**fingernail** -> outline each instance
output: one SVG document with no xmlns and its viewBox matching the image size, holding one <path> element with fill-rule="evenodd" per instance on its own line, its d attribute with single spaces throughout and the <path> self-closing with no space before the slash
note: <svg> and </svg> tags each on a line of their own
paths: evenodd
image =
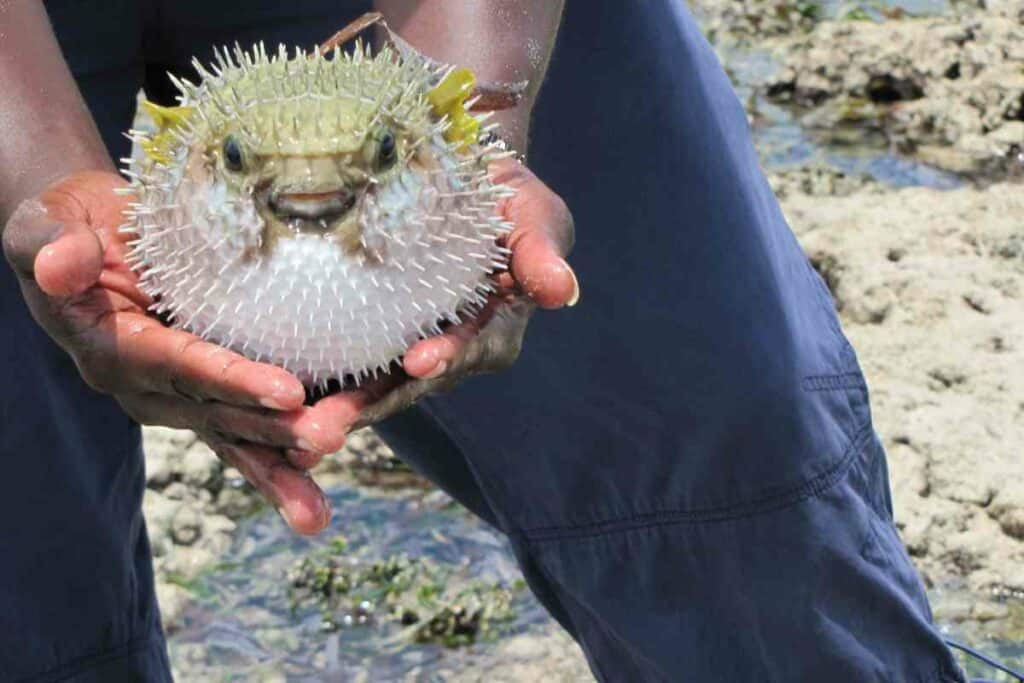
<svg viewBox="0 0 1024 683">
<path fill-rule="evenodd" d="M 316 452 L 317 450 L 313 444 L 307 440 L 303 438 L 299 438 L 296 442 L 297 448 L 300 450 L 310 452 Z"/>
<path fill-rule="evenodd" d="M 318 502 L 316 506 L 318 509 L 313 511 L 315 517 L 319 522 L 313 533 L 318 533 L 328 526 L 332 517 L 332 508 L 329 501 L 323 492 L 320 492 Z M 276 510 L 286 524 L 292 529 L 296 528 L 295 520 L 291 519 L 285 506 L 275 505 Z M 306 476 L 311 477 L 307 472 Z"/>
<path fill-rule="evenodd" d="M 425 379 L 432 379 L 440 377 L 448 368 L 448 362 L 444 360 L 440 360 L 437 364 L 432 371 L 422 377 Z"/>
<path fill-rule="evenodd" d="M 269 409 L 278 410 L 284 410 L 284 406 L 276 401 L 274 398 L 264 397 L 259 400 L 259 402 L 262 406 Z"/>
<path fill-rule="evenodd" d="M 572 268 L 566 263 L 568 270 L 573 281 L 573 292 L 567 303 L 567 307 L 573 307 L 579 302 L 580 296 L 580 288 L 578 280 Z"/>
<path fill-rule="evenodd" d="M 288 516 L 284 507 L 278 505 L 274 505 L 274 508 L 280 516 L 287 526 L 292 527 L 292 523 Z"/>
<path fill-rule="evenodd" d="M 330 523 L 333 511 L 330 503 L 325 494 L 321 492 L 322 511 L 322 522 L 320 527 L 320 531 L 326 528 Z"/>
</svg>

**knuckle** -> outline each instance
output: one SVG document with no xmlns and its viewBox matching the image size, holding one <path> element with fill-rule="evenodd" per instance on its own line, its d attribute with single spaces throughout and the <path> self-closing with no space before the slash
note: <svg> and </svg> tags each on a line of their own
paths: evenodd
<svg viewBox="0 0 1024 683">
<path fill-rule="evenodd" d="M 233 370 L 239 368 L 240 364 L 245 363 L 244 359 L 234 355 L 235 354 L 230 354 L 227 360 L 220 366 L 219 377 L 222 381 L 226 381 L 229 377 Z"/>
<path fill-rule="evenodd" d="M 176 349 L 176 355 L 180 357 L 184 356 L 194 349 L 196 345 L 203 343 L 201 339 L 192 335 L 187 335 L 178 345 Z"/>
<path fill-rule="evenodd" d="M 38 200 L 23 200 L 15 209 L 2 229 L 1 239 L 4 256 L 16 271 L 21 272 L 24 268 L 28 255 L 25 254 L 23 234 L 25 230 L 25 224 L 31 212 L 38 209 Z"/>
<path fill-rule="evenodd" d="M 558 195 L 553 195 L 553 210 L 558 222 L 562 227 L 559 236 L 566 255 L 570 252 L 575 243 L 575 228 L 574 219 L 570 210 L 566 202 Z"/>
<path fill-rule="evenodd" d="M 188 376 L 183 359 L 188 352 L 201 340 L 190 336 L 176 346 L 172 355 L 159 364 L 158 374 L 160 383 L 166 391 L 180 397 L 195 401 L 201 401 L 202 397 L 195 389 L 191 380 Z"/>
<path fill-rule="evenodd" d="M 2 235 L 0 238 L 0 243 L 2 243 L 3 254 L 12 267 L 17 267 L 21 255 L 18 253 L 17 238 L 17 232 L 20 228 L 12 217 L 3 228 Z"/>
</svg>

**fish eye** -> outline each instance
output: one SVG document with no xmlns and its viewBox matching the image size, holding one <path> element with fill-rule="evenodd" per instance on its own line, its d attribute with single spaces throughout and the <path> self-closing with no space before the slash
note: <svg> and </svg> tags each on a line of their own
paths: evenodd
<svg viewBox="0 0 1024 683">
<path fill-rule="evenodd" d="M 383 129 L 378 138 L 376 165 L 379 170 L 384 170 L 393 165 L 397 158 L 397 146 L 394 134 L 390 129 Z"/>
<path fill-rule="evenodd" d="M 225 138 L 222 149 L 225 166 L 232 171 L 241 171 L 243 168 L 243 156 L 241 147 L 234 136 L 229 135 Z"/>
</svg>

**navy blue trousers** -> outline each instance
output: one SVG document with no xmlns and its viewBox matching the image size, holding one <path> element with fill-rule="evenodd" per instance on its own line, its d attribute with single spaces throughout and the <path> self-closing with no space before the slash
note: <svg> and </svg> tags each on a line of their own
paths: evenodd
<svg viewBox="0 0 1024 683">
<path fill-rule="evenodd" d="M 381 427 L 386 438 L 410 463 L 509 536 L 532 590 L 581 644 L 596 676 L 603 681 L 960 681 L 960 672 L 932 624 L 923 588 L 893 528 L 885 455 L 872 427 L 868 393 L 854 353 L 839 327 L 829 294 L 790 232 L 759 167 L 744 113 L 713 53 L 679 0 L 571 0 L 534 121 L 530 164 L 570 204 L 579 230 L 574 262 L 584 298 L 576 309 L 534 316 L 520 361 L 506 373 L 472 379 L 451 394 L 429 399 Z M 161 681 L 169 679 L 140 504 L 144 481 L 139 432 L 112 401 L 85 388 L 71 363 L 30 320 L 8 268 L 0 268 L 1 454 L 8 470 L 0 485 L 0 681 Z M 364 9 L 358 2 L 252 0 L 242 3 L 51 0 L 47 4 L 63 49 L 114 158 L 125 155 L 136 90 L 144 85 L 154 99 L 168 95 L 161 73 L 233 40 L 314 44 Z"/>
</svg>

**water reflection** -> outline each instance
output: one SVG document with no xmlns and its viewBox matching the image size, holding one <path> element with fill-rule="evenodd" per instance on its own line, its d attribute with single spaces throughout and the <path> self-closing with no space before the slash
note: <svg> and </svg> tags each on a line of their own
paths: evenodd
<svg viewBox="0 0 1024 683">
<path fill-rule="evenodd" d="M 292 681 L 351 680 L 355 672 L 373 672 L 374 680 L 401 679 L 442 665 L 456 669 L 487 668 L 494 664 L 494 636 L 469 646 L 453 649 L 436 644 L 416 644 L 409 629 L 395 621 L 375 616 L 369 605 L 366 619 L 346 619 L 346 614 L 338 614 L 339 630 L 328 629 L 319 608 L 310 601 L 290 609 L 287 576 L 298 558 L 327 552 L 352 564 L 377 561 L 403 553 L 412 558 L 424 558 L 453 569 L 451 581 L 467 584 L 478 582 L 510 588 L 515 618 L 498 626 L 496 637 L 550 628 L 550 618 L 524 588 L 511 551 L 501 537 L 440 494 L 413 490 L 381 495 L 340 486 L 329 493 L 335 512 L 331 528 L 313 540 L 295 536 L 268 510 L 241 524 L 236 541 L 219 566 L 203 575 L 191 587 L 196 598 L 182 619 L 183 627 L 169 638 L 172 657 L 182 679 L 252 680 L 258 676 L 281 675 Z M 342 535 L 346 541 L 344 550 L 335 554 L 330 544 Z"/>
</svg>

